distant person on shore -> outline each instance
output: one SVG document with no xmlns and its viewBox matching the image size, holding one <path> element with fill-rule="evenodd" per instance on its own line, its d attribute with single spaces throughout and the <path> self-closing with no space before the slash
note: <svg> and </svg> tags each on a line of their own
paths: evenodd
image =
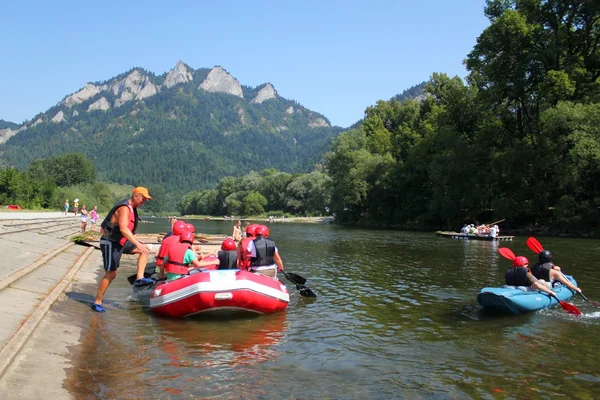
<svg viewBox="0 0 600 400">
<path fill-rule="evenodd" d="M 101 224 L 102 234 L 100 245 L 105 273 L 99 284 L 96 298 L 91 308 L 99 313 L 105 311 L 102 305 L 103 297 L 111 282 L 116 276 L 122 254 L 138 254 L 137 271 L 137 279 L 133 284 L 137 286 L 143 286 L 154 282 L 154 280 L 144 277 L 144 272 L 148 259 L 150 249 L 143 243 L 138 240 L 135 234 L 139 220 L 137 209 L 147 201 L 152 199 L 146 187 L 137 187 L 133 190 L 131 198 L 117 202 L 109 212 Z"/>
<path fill-rule="evenodd" d="M 82 205 L 81 213 L 80 216 L 81 214 L 80 220 L 81 218 L 81 229 L 82 233 L 85 233 L 87 225 L 88 215 L 85 205 Z"/>
<path fill-rule="evenodd" d="M 68 211 L 70 207 L 69 202 L 69 201 L 67 198 L 64 205 L 65 215 L 66 216 L 68 215 Z"/>
<path fill-rule="evenodd" d="M 242 239 L 241 225 L 241 221 L 239 220 L 237 220 L 235 226 L 234 224 L 232 235 L 233 239 L 237 246 L 241 241 Z"/>
<path fill-rule="evenodd" d="M 94 233 L 95 229 L 98 217 L 97 208 L 97 206 L 94 206 L 93 210 L 90 213 L 90 217 L 91 227 L 90 231 Z"/>
<path fill-rule="evenodd" d="M 74 216 L 77 216 L 79 209 L 79 200 L 80 199 L 76 198 L 73 203 L 74 211 Z"/>
</svg>

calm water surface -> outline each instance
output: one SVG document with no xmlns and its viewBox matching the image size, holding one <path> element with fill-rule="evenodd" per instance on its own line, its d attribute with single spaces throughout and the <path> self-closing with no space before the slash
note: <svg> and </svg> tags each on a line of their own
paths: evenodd
<svg viewBox="0 0 600 400">
<path fill-rule="evenodd" d="M 170 320 L 151 315 L 142 304 L 131 299 L 131 289 L 124 277 L 134 272 L 133 259 L 128 259 L 107 294 L 109 313 L 93 314 L 80 304 L 84 330 L 81 345 L 72 349 L 74 365 L 65 384 L 77 398 L 126 399 L 150 398 L 171 399 L 268 399 L 515 398 L 597 398 L 600 391 L 600 360 L 598 348 L 600 333 L 600 310 L 576 297 L 572 301 L 585 315 L 579 318 L 565 313 L 560 308 L 517 316 L 485 315 L 475 301 L 481 287 L 503 285 L 503 273 L 511 264 L 497 253 L 498 246 L 505 246 L 533 261 L 535 256 L 525 245 L 526 236 L 502 244 L 437 238 L 433 233 L 361 230 L 322 224 L 271 224 L 271 237 L 275 239 L 287 270 L 309 278 L 307 283 L 319 296 L 316 300 L 303 298 L 293 291 L 288 311 L 272 315 L 231 319 Z M 576 239 L 537 238 L 555 254 L 554 261 L 576 278 L 587 297 L 600 302 L 600 275 L 597 271 L 600 248 L 598 241 Z M 232 222 L 196 221 L 197 233 L 231 233 Z M 141 224 L 142 232 L 167 231 L 166 220 L 156 219 L 154 224 Z M 82 294 L 95 294 L 96 287 L 75 287 Z"/>
</svg>

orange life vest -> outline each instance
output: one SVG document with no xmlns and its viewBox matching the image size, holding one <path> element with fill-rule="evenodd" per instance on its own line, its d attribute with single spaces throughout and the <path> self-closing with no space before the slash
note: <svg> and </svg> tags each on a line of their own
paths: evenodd
<svg viewBox="0 0 600 400">
<path fill-rule="evenodd" d="M 161 246 L 157 255 L 156 258 L 157 259 L 156 264 L 157 266 L 161 266 L 163 263 L 164 259 L 168 254 L 170 249 L 174 244 L 179 243 L 180 237 L 179 235 L 172 235 L 162 241 Z"/>
</svg>

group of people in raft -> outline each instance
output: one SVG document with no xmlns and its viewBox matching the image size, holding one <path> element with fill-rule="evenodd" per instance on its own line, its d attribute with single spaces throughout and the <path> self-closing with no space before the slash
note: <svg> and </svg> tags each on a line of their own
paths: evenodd
<svg viewBox="0 0 600 400">
<path fill-rule="evenodd" d="M 529 268 L 529 262 L 527 258 L 523 256 L 516 256 L 513 260 L 512 267 L 505 271 L 505 282 L 507 286 L 525 287 L 542 291 L 554 296 L 557 294 L 552 291 L 552 288 L 559 284 L 566 286 L 570 289 L 580 293 L 581 289 L 570 282 L 563 274 L 560 267 L 556 265 L 552 262 L 552 253 L 548 250 L 542 250 L 538 255 L 539 262 Z"/>
<path fill-rule="evenodd" d="M 239 245 L 231 238 L 225 239 L 221 245 L 221 250 L 217 252 L 218 262 L 218 269 L 240 269 L 263 274 L 274 278 L 277 272 L 283 270 L 283 263 L 273 240 L 269 238 L 270 233 L 268 227 L 263 225 L 253 224 L 246 227 L 246 237 L 240 240 Z M 216 260 L 207 260 L 210 254 L 199 260 L 193 247 L 195 227 L 178 219 L 173 225 L 172 230 L 163 240 L 156 256 L 156 265 L 160 268 L 159 279 L 164 277 L 166 272 L 166 280 L 176 279 L 193 271 L 207 266 L 216 264 Z"/>
<path fill-rule="evenodd" d="M 100 245 L 105 273 L 98 286 L 96 297 L 91 306 L 92 310 L 104 313 L 103 298 L 111 283 L 116 277 L 122 254 L 138 255 L 135 286 L 146 286 L 156 281 L 143 276 L 151 249 L 137 238 L 136 233 L 139 220 L 137 209 L 152 198 L 147 188 L 139 186 L 133 189 L 131 198 L 117 202 L 108 213 L 101 224 L 102 235 Z M 283 264 L 273 240 L 269 239 L 269 229 L 262 225 L 249 225 L 246 229 L 246 236 L 237 247 L 233 239 L 225 239 L 218 254 L 219 269 L 239 268 L 275 277 L 277 272 L 283 270 Z M 166 279 L 174 279 L 190 273 L 194 269 L 216 264 L 215 260 L 207 261 L 198 260 L 192 248 L 194 239 L 194 226 L 182 222 L 173 224 L 172 234 L 164 239 L 157 255 L 157 264 L 160 268 L 161 279 L 166 272 Z"/>
</svg>

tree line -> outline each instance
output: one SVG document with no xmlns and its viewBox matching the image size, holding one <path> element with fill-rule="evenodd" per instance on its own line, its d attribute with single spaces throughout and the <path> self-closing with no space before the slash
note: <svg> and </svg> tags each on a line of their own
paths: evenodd
<svg viewBox="0 0 600 400">
<path fill-rule="evenodd" d="M 600 188 L 600 2 L 584 0 L 522 1 L 487 0 L 485 12 L 491 23 L 481 34 L 465 62 L 469 73 L 465 81 L 439 73 L 433 74 L 426 86 L 427 97 L 421 101 L 381 101 L 366 110 L 361 126 L 343 133 L 336 139 L 326 157 L 328 173 L 333 183 L 332 208 L 340 222 L 393 225 L 409 228 L 455 228 L 464 222 L 476 220 L 483 222 L 503 218 L 515 225 L 553 224 L 563 228 L 578 226 L 587 229 L 597 227 L 599 222 Z"/>
</svg>

